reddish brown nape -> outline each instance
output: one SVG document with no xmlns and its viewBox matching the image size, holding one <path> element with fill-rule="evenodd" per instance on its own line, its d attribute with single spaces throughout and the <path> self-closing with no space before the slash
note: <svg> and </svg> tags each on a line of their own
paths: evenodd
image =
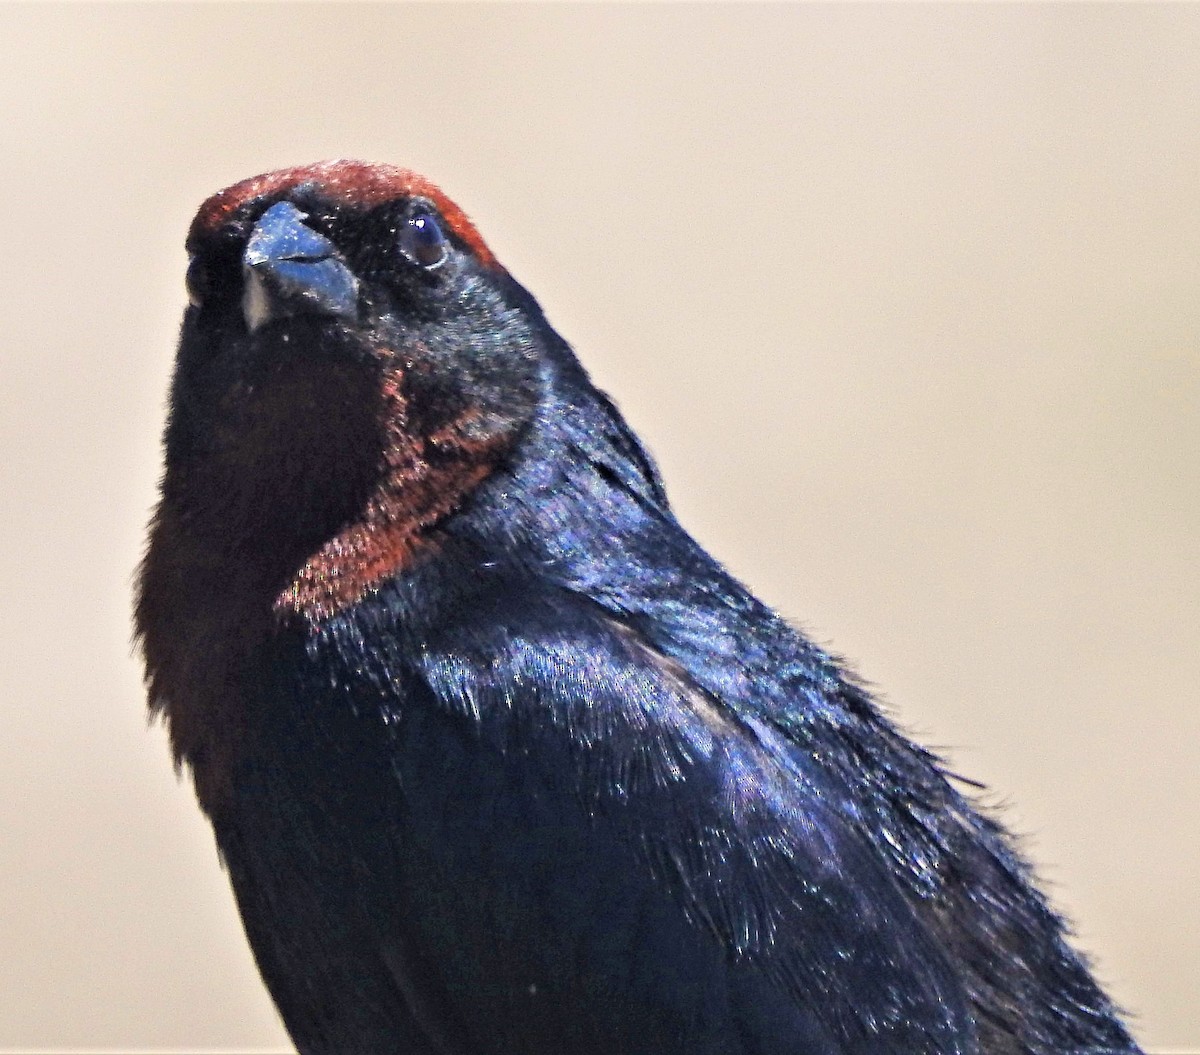
<svg viewBox="0 0 1200 1055">
<path fill-rule="evenodd" d="M 276 598 L 273 608 L 277 614 L 296 613 L 313 625 L 349 607 L 377 586 L 409 565 L 421 547 L 433 545 L 427 530 L 460 507 L 465 498 L 492 473 L 511 441 L 502 434 L 483 440 L 468 438 L 465 428 L 474 412 L 448 423 L 430 436 L 421 436 L 405 429 L 409 416 L 398 373 L 394 373 L 384 382 L 384 411 L 388 432 L 384 479 L 359 518 L 347 526 L 307 560 L 287 589 Z"/>
<path fill-rule="evenodd" d="M 341 159 L 283 169 L 249 178 L 227 187 L 204 202 L 197 213 L 189 233 L 189 243 L 219 230 L 244 203 L 268 196 L 277 195 L 303 183 L 316 183 L 330 201 L 374 207 L 405 196 L 422 196 L 433 202 L 450 228 L 471 250 L 479 261 L 489 267 L 498 267 L 497 261 L 466 214 L 433 183 L 419 174 L 398 166 Z"/>
</svg>

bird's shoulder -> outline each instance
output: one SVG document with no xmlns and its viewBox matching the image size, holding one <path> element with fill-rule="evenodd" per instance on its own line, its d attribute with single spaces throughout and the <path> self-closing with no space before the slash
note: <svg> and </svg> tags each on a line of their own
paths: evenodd
<svg viewBox="0 0 1200 1055">
<path fill-rule="evenodd" d="M 517 759 L 532 811 L 539 801 L 569 802 L 579 823 L 597 825 L 624 846 L 628 861 L 697 931 L 706 933 L 742 974 L 804 1006 L 851 1053 L 886 1042 L 911 1052 L 965 1052 L 971 1031 L 964 995 L 952 967 L 861 829 L 852 791 L 772 726 L 701 686 L 683 663 L 656 646 L 643 631 L 588 596 L 542 579 L 480 566 L 438 619 L 422 627 L 412 610 L 431 606 L 384 590 L 370 614 L 359 613 L 360 626 L 341 633 L 351 644 L 341 666 L 380 685 L 406 686 L 393 704 L 418 726 L 430 719 L 410 712 L 421 707 L 469 732 L 490 758 Z"/>
</svg>

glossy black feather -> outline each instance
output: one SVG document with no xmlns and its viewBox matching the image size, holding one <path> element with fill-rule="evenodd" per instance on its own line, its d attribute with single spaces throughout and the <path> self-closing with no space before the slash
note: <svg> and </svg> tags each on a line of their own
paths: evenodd
<svg viewBox="0 0 1200 1055">
<path fill-rule="evenodd" d="M 500 271 L 469 272 L 479 310 L 516 318 L 537 363 L 536 408 L 504 462 L 435 533 L 436 545 L 354 604 L 315 625 L 282 619 L 250 659 L 254 709 L 228 803 L 213 813 L 214 827 L 263 976 L 301 1053 L 406 1052 L 446 1055 L 869 1055 L 1090 1055 L 1138 1051 L 1003 832 L 950 784 L 937 759 L 898 734 L 852 677 L 733 580 L 675 521 L 653 462 L 610 402 L 597 391 L 530 296 Z M 505 370 L 481 368 L 456 387 L 489 407 L 504 405 Z M 454 353 L 432 308 L 420 335 L 434 358 Z"/>
</svg>

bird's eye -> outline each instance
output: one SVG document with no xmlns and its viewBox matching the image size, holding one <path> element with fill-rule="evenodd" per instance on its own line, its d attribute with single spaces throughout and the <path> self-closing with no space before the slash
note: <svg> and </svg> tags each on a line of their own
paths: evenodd
<svg viewBox="0 0 1200 1055">
<path fill-rule="evenodd" d="M 185 286 L 190 304 L 195 307 L 200 307 L 210 290 L 210 276 L 207 268 L 198 257 L 193 255 L 189 259 L 188 265 L 185 276 Z"/>
<path fill-rule="evenodd" d="M 436 217 L 430 213 L 422 211 L 410 216 L 401 229 L 399 235 L 401 252 L 411 261 L 428 270 L 435 269 L 445 262 L 449 251 L 448 241 Z"/>
</svg>

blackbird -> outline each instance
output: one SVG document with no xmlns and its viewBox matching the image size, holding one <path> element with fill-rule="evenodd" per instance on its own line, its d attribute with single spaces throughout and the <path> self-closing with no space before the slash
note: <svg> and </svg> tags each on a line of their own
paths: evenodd
<svg viewBox="0 0 1200 1055">
<path fill-rule="evenodd" d="M 1139 1051 L 1003 828 L 956 783 L 936 755 L 904 738 L 849 672 L 736 582 L 675 520 L 653 460 L 529 295 L 502 267 L 462 211 L 428 180 L 403 168 L 341 160 L 271 172 L 230 186 L 203 203 L 189 232 L 188 295 L 165 429 L 165 472 L 137 588 L 136 617 L 152 713 L 165 716 L 177 765 L 187 765 L 218 844 L 261 975 L 302 1055 L 1096 1055 Z"/>
</svg>

